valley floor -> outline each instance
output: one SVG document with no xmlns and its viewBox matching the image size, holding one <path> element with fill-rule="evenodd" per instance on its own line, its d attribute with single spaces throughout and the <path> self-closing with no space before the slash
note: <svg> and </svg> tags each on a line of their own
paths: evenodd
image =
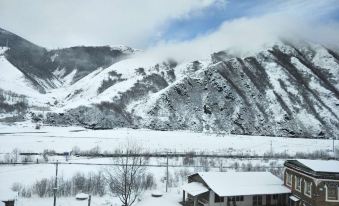
<svg viewBox="0 0 339 206">
<path fill-rule="evenodd" d="M 196 152 L 219 153 L 233 153 L 256 154 L 260 155 L 269 152 L 273 149 L 275 153 L 285 153 L 293 155 L 298 152 L 305 152 L 310 153 L 318 150 L 331 151 L 333 146 L 333 141 L 328 139 L 315 139 L 295 138 L 279 137 L 257 136 L 231 135 L 207 133 L 196 133 L 188 131 L 159 131 L 140 129 L 126 129 L 126 128 L 107 130 L 91 130 L 80 127 L 53 127 L 47 126 L 43 127 L 39 130 L 34 129 L 35 125 L 26 122 L 14 126 L 0 125 L 0 153 L 5 153 L 12 152 L 13 149 L 18 149 L 22 152 L 35 152 L 40 153 L 47 149 L 62 152 L 71 151 L 75 146 L 82 150 L 88 150 L 98 146 L 103 151 L 112 152 L 129 144 L 136 144 L 142 147 L 145 151 L 152 152 L 164 152 L 168 151 L 175 152 L 188 152 L 192 151 Z M 339 143 L 335 142 L 336 146 Z"/>
<path fill-rule="evenodd" d="M 134 205 L 137 206 L 181 206 L 179 203 L 181 195 L 179 190 L 172 190 L 166 193 L 160 198 L 155 198 L 151 196 L 151 192 L 148 192 L 143 195 L 142 200 L 136 202 Z M 44 206 L 53 204 L 53 198 L 23 198 L 18 201 L 17 206 Z M 97 206 L 120 206 L 121 204 L 117 199 L 113 199 L 110 197 L 93 197 L 90 205 Z M 68 198 L 62 197 L 64 198 L 58 198 L 57 203 L 58 206 L 87 206 L 88 204 L 87 200 L 81 201 L 76 200 L 74 197 L 66 197 Z"/>
<path fill-rule="evenodd" d="M 330 153 L 333 147 L 333 141 L 324 139 L 303 139 L 279 137 L 246 136 L 236 135 L 226 135 L 202 133 L 197 133 L 186 131 L 159 131 L 124 129 L 102 130 L 90 130 L 78 127 L 54 127 L 44 126 L 38 131 L 33 124 L 25 122 L 17 125 L 0 125 L 0 155 L 1 159 L 15 149 L 21 152 L 31 152 L 40 153 L 47 149 L 59 152 L 71 151 L 75 146 L 84 151 L 97 147 L 103 152 L 113 152 L 131 143 L 138 145 L 150 153 L 159 152 L 188 152 L 192 151 L 213 154 L 254 154 L 261 155 L 272 150 L 276 153 L 285 153 L 293 155 L 299 152 L 310 153 L 321 150 Z M 43 178 L 50 178 L 54 176 L 55 168 L 54 164 L 32 164 L 28 165 L 0 165 L 0 192 L 9 191 L 13 184 L 19 182 L 26 187 Z M 160 198 L 151 197 L 151 191 L 146 192 L 140 202 L 135 206 L 151 206 L 155 205 L 172 206 L 177 206 L 182 197 L 180 187 L 187 180 L 179 179 L 171 186 L 170 191 Z M 88 165 L 61 165 L 59 167 L 59 175 L 68 179 L 78 172 L 85 173 L 101 171 L 106 166 Z M 249 163 L 277 167 L 282 167 L 283 160 L 261 160 L 227 159 L 223 160 L 215 159 L 216 166 L 209 169 L 218 171 L 218 164 L 225 166 L 231 165 L 237 162 L 244 165 Z M 165 191 L 164 179 L 166 170 L 164 166 L 166 159 L 156 158 L 151 158 L 150 162 L 155 165 L 161 165 L 147 168 L 154 175 L 157 185 L 156 190 L 163 192 Z M 170 167 L 169 172 L 173 176 L 183 169 L 191 173 L 202 171 L 203 168 L 194 165 L 188 166 L 183 165 L 183 160 L 174 158 L 169 160 L 171 165 L 177 165 L 181 167 Z M 36 206 L 52 204 L 52 198 L 40 198 L 19 198 L 18 206 Z M 110 158 L 95 158 L 73 157 L 67 162 L 78 163 L 110 163 Z M 105 197 L 93 197 L 93 205 L 109 206 L 121 205 L 116 198 Z M 76 201 L 74 197 L 63 197 L 58 200 L 58 205 L 69 205 L 76 206 L 87 205 L 86 201 Z M 52 162 L 58 160 L 62 162 L 66 158 L 53 156 L 48 160 Z"/>
</svg>

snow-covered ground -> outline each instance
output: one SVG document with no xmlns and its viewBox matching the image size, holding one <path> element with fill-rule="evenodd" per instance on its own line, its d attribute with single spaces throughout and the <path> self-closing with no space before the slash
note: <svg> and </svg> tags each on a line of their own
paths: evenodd
<svg viewBox="0 0 339 206">
<path fill-rule="evenodd" d="M 54 150 L 58 152 L 70 151 L 76 146 L 82 150 L 88 150 L 98 146 L 103 151 L 113 151 L 122 147 L 130 143 L 138 144 L 147 151 L 152 152 L 164 152 L 168 151 L 185 152 L 192 151 L 225 154 L 237 154 L 241 153 L 254 154 L 263 154 L 271 151 L 271 143 L 274 153 L 285 152 L 292 155 L 298 152 L 305 152 L 309 153 L 319 150 L 324 150 L 328 151 L 332 150 L 333 141 L 326 139 L 314 139 L 292 138 L 278 137 L 256 136 L 228 135 L 201 133 L 196 133 L 188 131 L 159 131 L 140 129 L 136 130 L 132 129 L 90 130 L 79 127 L 51 127 L 45 126 L 38 130 L 34 129 L 34 125 L 27 123 L 22 123 L 14 126 L 0 125 L 0 153 L 7 153 L 16 148 L 24 152 L 42 152 L 46 149 Z M 335 142 L 336 146 L 339 143 Z"/>
<path fill-rule="evenodd" d="M 103 151 L 113 151 L 121 148 L 130 143 L 137 144 L 150 152 L 164 152 L 168 151 L 185 152 L 193 151 L 220 154 L 263 154 L 271 150 L 271 143 L 274 152 L 285 152 L 292 155 L 298 152 L 303 152 L 310 153 L 319 150 L 331 151 L 333 141 L 324 139 L 311 139 L 255 136 L 228 135 L 201 133 L 197 133 L 186 131 L 156 131 L 140 129 L 136 130 L 130 129 L 90 130 L 79 127 L 55 127 L 43 126 L 40 130 L 36 130 L 33 124 L 26 122 L 10 125 L 0 124 L 0 153 L 9 153 L 16 149 L 23 152 L 42 152 L 46 149 L 54 150 L 58 152 L 70 151 L 75 146 L 82 150 L 88 150 L 98 146 Z M 34 182 L 43 178 L 49 178 L 53 177 L 55 170 L 55 165 L 37 164 L 32 165 L 0 166 L 0 193 L 7 191 L 12 187 L 13 183 L 19 182 L 26 186 L 31 186 Z M 171 188 L 171 191 L 160 198 L 154 198 L 150 196 L 151 191 L 147 191 L 144 195 L 141 201 L 136 204 L 136 206 L 149 206 L 154 205 L 177 206 L 181 198 L 180 189 L 181 181 L 177 187 Z M 80 172 L 85 174 L 102 170 L 106 166 L 90 165 L 65 165 L 61 164 L 59 167 L 59 175 L 66 178 L 72 177 L 75 173 Z M 17 206 L 46 205 L 52 203 L 52 198 L 20 198 Z M 150 167 L 149 170 L 155 176 L 157 183 L 157 190 L 164 191 L 164 184 L 161 180 L 165 175 L 165 167 Z M 236 161 L 241 164 L 250 162 L 254 165 L 271 165 L 269 160 L 229 160 L 217 160 L 216 166 L 221 163 L 224 166 L 230 165 Z M 110 158 L 94 158 L 72 157 L 68 162 L 81 163 L 110 163 Z M 93 197 L 93 205 L 120 205 L 118 200 L 108 196 L 102 197 Z M 63 197 L 58 200 L 58 205 L 70 205 L 75 206 L 86 205 L 87 201 L 78 201 L 73 197 Z M 151 164 L 155 164 L 160 165 L 165 163 L 165 159 L 151 159 Z M 182 160 L 174 158 L 170 160 L 170 165 L 182 164 Z M 202 169 L 192 166 L 185 168 L 191 172 L 198 171 Z M 172 167 L 169 174 L 174 174 L 183 168 Z M 63 157 L 49 157 L 51 162 L 57 158 L 61 161 L 65 161 Z M 283 160 L 276 161 L 280 167 Z"/>
<path fill-rule="evenodd" d="M 143 196 L 141 200 L 142 201 L 138 201 L 133 205 L 138 206 L 180 206 L 179 202 L 181 197 L 180 190 L 174 189 L 165 194 L 161 197 L 157 198 L 151 196 L 151 191 L 146 192 Z M 53 198 L 25 198 L 19 200 L 17 206 L 44 206 L 53 204 Z M 117 198 L 105 197 L 96 197 L 92 197 L 91 205 L 96 206 L 120 206 L 122 202 L 119 202 Z M 87 206 L 88 204 L 87 200 L 81 201 L 76 200 L 74 197 L 65 197 L 57 199 L 57 206 Z"/>
<path fill-rule="evenodd" d="M 0 193 L 4 192 L 8 192 L 14 183 L 19 183 L 25 186 L 32 186 L 33 183 L 44 178 L 52 178 L 55 172 L 55 165 L 47 165 L 41 164 L 39 165 L 29 165 L 7 166 L 0 166 Z M 157 205 L 172 206 L 178 206 L 181 197 L 180 190 L 180 186 L 183 182 L 179 183 L 178 187 L 170 188 L 169 192 L 165 194 L 165 187 L 164 182 L 160 180 L 165 176 L 166 169 L 163 167 L 149 167 L 148 172 L 153 173 L 157 183 L 157 188 L 153 189 L 166 195 L 160 198 L 155 198 L 151 197 L 152 191 L 146 191 L 140 199 L 141 200 L 134 205 L 139 206 L 150 206 Z M 59 167 L 59 177 L 69 178 L 73 175 L 78 172 L 85 174 L 102 170 L 107 166 L 79 165 L 60 165 Z M 42 206 L 52 204 L 54 198 L 37 198 L 39 197 L 25 198 L 20 197 L 16 206 Z M 116 206 L 121 205 L 118 198 L 114 198 L 108 195 L 102 197 L 94 196 L 92 199 L 92 205 L 97 206 Z M 87 205 L 87 201 L 79 201 L 74 198 L 76 197 L 60 197 L 57 201 L 57 205 L 68 206 L 68 205 L 77 206 Z M 170 168 L 169 171 L 171 175 L 178 168 Z M 103 159 L 95 159 L 100 162 Z M 86 162 L 86 160 L 82 160 L 82 162 Z M 193 172 L 192 167 L 191 170 Z"/>
</svg>

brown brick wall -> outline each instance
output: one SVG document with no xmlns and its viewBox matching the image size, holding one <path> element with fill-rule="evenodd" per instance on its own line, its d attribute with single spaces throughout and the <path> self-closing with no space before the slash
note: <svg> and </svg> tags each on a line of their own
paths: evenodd
<svg viewBox="0 0 339 206">
<path fill-rule="evenodd" d="M 301 206 L 305 203 L 306 205 L 315 206 L 339 206 L 339 202 L 325 202 L 326 196 L 325 182 L 322 182 L 317 185 L 316 186 L 317 180 L 310 177 L 309 177 L 304 174 L 297 172 L 289 168 L 286 168 L 284 175 L 284 184 L 291 189 L 293 194 L 298 197 L 302 200 L 299 205 Z M 309 181 L 307 182 L 312 182 L 312 191 L 311 198 L 304 194 L 305 185 L 304 180 Z M 296 179 L 295 181 L 295 176 L 300 176 L 303 180 L 301 186 L 301 192 L 295 189 Z M 292 182 L 292 187 L 288 186 L 287 183 L 287 173 L 291 174 L 293 175 Z M 331 183 L 331 180 L 327 181 Z"/>
</svg>

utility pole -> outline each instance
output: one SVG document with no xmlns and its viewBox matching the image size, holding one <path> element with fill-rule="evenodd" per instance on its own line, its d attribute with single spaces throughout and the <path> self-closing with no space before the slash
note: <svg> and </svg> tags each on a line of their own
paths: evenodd
<svg viewBox="0 0 339 206">
<path fill-rule="evenodd" d="M 89 195 L 88 204 L 88 206 L 92 205 L 91 204 L 91 195 Z"/>
<path fill-rule="evenodd" d="M 169 171 L 169 167 L 168 169 L 169 165 L 168 160 L 169 159 L 168 155 L 168 151 L 166 154 L 167 161 L 166 166 L 166 192 L 168 192 L 168 185 Z"/>
<path fill-rule="evenodd" d="M 335 137 L 333 137 L 333 145 L 332 143 L 333 149 L 333 157 L 336 158 L 335 155 Z"/>
<path fill-rule="evenodd" d="M 272 157 L 273 155 L 273 145 L 271 144 L 273 144 L 271 139 L 270 148 L 270 152 Z"/>
<path fill-rule="evenodd" d="M 52 205 L 56 206 L 56 199 L 57 187 L 58 187 L 57 183 L 58 169 L 58 160 L 56 163 L 56 171 L 55 180 L 55 184 L 53 189 L 54 193 L 54 204 Z"/>
</svg>

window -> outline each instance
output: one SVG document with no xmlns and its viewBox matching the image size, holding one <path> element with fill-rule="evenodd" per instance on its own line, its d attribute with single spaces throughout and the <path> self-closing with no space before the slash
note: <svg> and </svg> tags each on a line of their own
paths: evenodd
<svg viewBox="0 0 339 206">
<path fill-rule="evenodd" d="M 288 186 L 292 186 L 292 174 L 286 173 L 286 183 Z"/>
<path fill-rule="evenodd" d="M 236 196 L 236 201 L 241 202 L 239 201 L 244 201 L 244 196 Z"/>
<path fill-rule="evenodd" d="M 305 183 L 304 194 L 310 197 L 311 197 L 312 191 L 312 183 L 305 180 Z"/>
<path fill-rule="evenodd" d="M 262 196 L 253 196 L 253 206 L 262 206 Z"/>
<path fill-rule="evenodd" d="M 233 201 L 239 202 L 244 201 L 244 196 L 234 196 L 232 197 L 228 197 L 227 201 L 230 202 L 235 202 Z"/>
<path fill-rule="evenodd" d="M 327 184 L 326 185 L 326 200 L 331 200 L 329 201 L 333 200 L 331 201 L 335 200 L 333 201 L 339 200 L 339 193 L 338 195 L 339 191 L 338 186 L 336 183 L 329 183 Z"/>
<path fill-rule="evenodd" d="M 224 202 L 224 197 L 221 197 L 216 194 L 215 195 L 215 202 Z"/>
<path fill-rule="evenodd" d="M 295 176 L 295 188 L 296 190 L 301 192 L 302 178 L 297 176 Z"/>
</svg>

